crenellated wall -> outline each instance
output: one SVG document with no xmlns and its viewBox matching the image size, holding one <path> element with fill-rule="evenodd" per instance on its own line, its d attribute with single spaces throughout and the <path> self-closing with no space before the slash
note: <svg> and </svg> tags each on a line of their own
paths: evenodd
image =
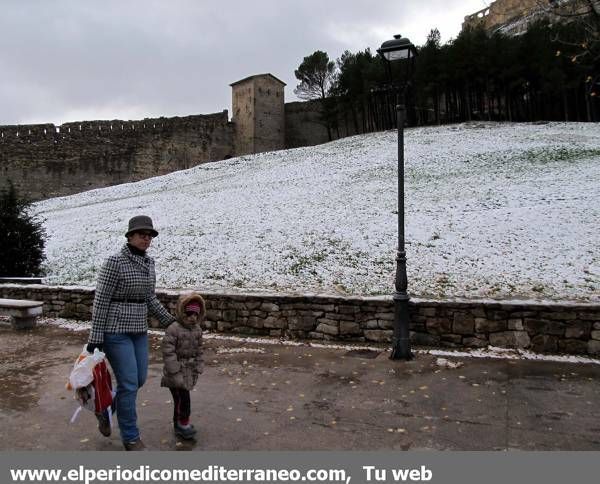
<svg viewBox="0 0 600 484">
<path fill-rule="evenodd" d="M 228 120 L 228 114 L 226 110 L 221 113 L 180 117 L 147 119 L 136 121 L 91 121 L 67 123 L 57 126 L 50 124 L 11 126 L 0 126 L 0 188 L 6 185 L 8 179 L 12 180 L 19 192 L 27 195 L 34 200 L 77 193 L 85 190 L 129 182 L 188 168 L 202 162 L 220 160 L 233 156 L 233 125 Z"/>
<path fill-rule="evenodd" d="M 143 179 L 189 168 L 203 162 L 216 161 L 243 154 L 320 144 L 328 141 L 327 130 L 321 120 L 321 106 L 317 101 L 283 103 L 283 90 L 276 91 L 276 83 L 263 89 L 266 97 L 273 88 L 272 103 L 265 107 L 261 105 L 246 118 L 239 112 L 233 122 L 228 122 L 227 110 L 216 114 L 128 121 L 121 120 L 72 122 L 60 125 L 48 124 L 0 126 L 0 190 L 6 185 L 8 179 L 12 180 L 19 192 L 34 200 L 68 195 L 84 191 Z M 335 139 L 356 133 L 353 124 L 341 119 L 333 133 Z M 258 89 L 264 87 L 258 78 Z"/>
<path fill-rule="evenodd" d="M 320 144 L 329 141 L 327 129 L 322 120 L 322 107 L 319 101 L 284 103 L 284 83 L 269 73 L 247 77 L 232 84 L 233 119 L 229 123 L 227 110 L 215 114 L 127 121 L 120 120 L 71 122 L 57 126 L 50 124 L 0 126 L 0 189 L 6 186 L 10 178 L 19 193 L 35 200 L 68 195 L 92 189 L 141 180 L 188 168 L 207 161 L 216 161 L 240 155 Z M 357 134 L 362 122 L 360 118 L 352 119 L 340 118 L 331 130 L 333 139 Z"/>
</svg>

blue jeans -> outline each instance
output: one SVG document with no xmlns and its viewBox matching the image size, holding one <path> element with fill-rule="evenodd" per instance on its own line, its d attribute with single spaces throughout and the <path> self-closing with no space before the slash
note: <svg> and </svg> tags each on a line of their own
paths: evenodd
<svg viewBox="0 0 600 484">
<path fill-rule="evenodd" d="M 115 402 L 116 413 L 122 440 L 124 442 L 132 442 L 140 438 L 137 422 L 136 401 L 138 389 L 146 382 L 148 363 L 148 338 L 147 333 L 104 333 L 104 351 L 115 375 L 117 382 Z"/>
</svg>

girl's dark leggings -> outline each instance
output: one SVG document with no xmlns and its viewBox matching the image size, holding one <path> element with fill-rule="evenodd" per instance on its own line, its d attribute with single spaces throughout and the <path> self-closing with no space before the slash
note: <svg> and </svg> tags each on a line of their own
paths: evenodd
<svg viewBox="0 0 600 484">
<path fill-rule="evenodd" d="M 173 419 L 174 423 L 178 423 L 185 425 L 189 423 L 190 414 L 191 410 L 190 405 L 190 393 L 188 390 L 181 388 L 170 388 L 171 393 L 173 397 L 174 409 Z"/>
</svg>

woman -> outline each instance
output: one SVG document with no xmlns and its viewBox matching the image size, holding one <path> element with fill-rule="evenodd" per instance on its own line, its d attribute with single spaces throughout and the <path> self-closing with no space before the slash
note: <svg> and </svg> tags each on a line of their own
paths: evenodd
<svg viewBox="0 0 600 484">
<path fill-rule="evenodd" d="M 149 313 L 160 321 L 161 325 L 166 327 L 176 319 L 159 303 L 155 293 L 155 271 L 153 259 L 145 254 L 157 232 L 153 227 L 151 217 L 140 215 L 130 219 L 127 234 L 127 242 L 118 253 L 108 258 L 101 269 L 96 288 L 92 314 L 92 327 L 88 341 L 87 350 L 92 353 L 96 347 L 105 352 L 117 380 L 117 387 L 115 399 L 115 408 L 122 440 L 126 450 L 145 450 L 137 425 L 136 401 L 137 392 L 147 379 L 148 355 L 147 319 Z M 111 430 L 107 414 L 98 414 L 99 430 L 104 436 L 110 436 Z"/>
</svg>

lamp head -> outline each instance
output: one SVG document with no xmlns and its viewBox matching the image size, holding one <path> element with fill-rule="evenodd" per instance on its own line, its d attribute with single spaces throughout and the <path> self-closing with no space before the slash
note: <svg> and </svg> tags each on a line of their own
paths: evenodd
<svg viewBox="0 0 600 484">
<path fill-rule="evenodd" d="M 415 47 L 408 38 L 404 38 L 400 35 L 394 35 L 394 39 L 385 41 L 377 51 L 380 56 L 385 60 L 389 62 L 399 61 L 400 60 L 413 58 L 417 56 L 417 51 Z"/>
</svg>

